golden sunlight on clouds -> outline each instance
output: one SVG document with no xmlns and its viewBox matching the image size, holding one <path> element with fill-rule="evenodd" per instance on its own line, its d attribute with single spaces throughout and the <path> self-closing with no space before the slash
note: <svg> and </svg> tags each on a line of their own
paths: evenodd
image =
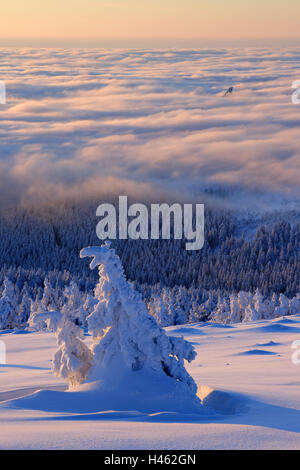
<svg viewBox="0 0 300 470">
<path fill-rule="evenodd" d="M 66 197 L 120 194 L 153 196 L 154 200 L 193 200 L 203 194 L 216 194 L 228 204 L 240 204 L 242 190 L 244 207 L 259 198 L 259 205 L 270 208 L 270 202 L 291 201 L 292 206 L 299 197 L 300 161 L 299 106 L 293 105 L 291 83 L 299 79 L 297 64 L 300 58 L 300 48 L 240 48 L 171 50 L 81 49 L 46 49 L 31 48 L 20 50 L 9 48 L 1 51 L 2 75 L 6 77 L 9 99 L 7 105 L 1 109 L 0 156 L 0 206 L 47 200 L 55 196 Z M 224 93 L 230 84 L 234 86 L 233 95 L 225 97 Z"/>
<path fill-rule="evenodd" d="M 68 38 L 90 40 L 105 38 L 175 38 L 190 39 L 203 38 L 212 39 L 283 38 L 300 39 L 300 2 L 296 0 L 215 0 L 147 0 L 12 0 L 1 3 L 0 38 Z"/>
</svg>

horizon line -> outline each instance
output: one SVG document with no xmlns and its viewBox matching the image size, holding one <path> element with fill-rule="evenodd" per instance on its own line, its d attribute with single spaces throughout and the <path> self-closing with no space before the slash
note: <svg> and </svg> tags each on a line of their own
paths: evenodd
<svg viewBox="0 0 300 470">
<path fill-rule="evenodd" d="M 107 37 L 99 38 L 76 38 L 70 37 L 66 38 L 56 37 L 58 38 L 32 37 L 0 36 L 0 47 L 43 47 L 47 48 L 54 47 L 67 47 L 82 48 L 86 47 L 95 48 L 103 47 L 126 48 L 132 47 L 136 48 L 155 47 L 162 47 L 175 48 L 181 45 L 188 47 L 222 46 L 226 47 L 231 46 L 250 46 L 261 47 L 273 45 L 274 47 L 295 46 L 300 46 L 300 38 L 231 38 L 217 39 L 200 37 L 198 38 L 182 38 L 178 37 L 160 38 L 151 38 L 125 37 L 111 38 Z"/>
</svg>

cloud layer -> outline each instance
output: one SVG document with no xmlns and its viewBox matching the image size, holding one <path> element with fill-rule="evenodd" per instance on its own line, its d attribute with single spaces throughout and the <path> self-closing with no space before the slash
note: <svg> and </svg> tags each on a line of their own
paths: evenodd
<svg viewBox="0 0 300 470">
<path fill-rule="evenodd" d="M 0 202 L 9 204 L 27 201 L 37 201 L 56 197 L 118 194 L 122 192 L 140 197 L 168 196 L 177 200 L 194 198 L 211 188 L 217 194 L 230 187 L 233 192 L 240 188 L 251 193 L 269 194 L 273 197 L 299 196 L 300 164 L 300 105 L 292 105 L 292 81 L 300 80 L 300 48 L 272 49 L 172 50 L 124 50 L 0 49 L 0 79 L 7 83 L 7 104 L 0 107 Z M 230 86 L 234 86 L 234 94 L 224 97 L 224 92 Z"/>
</svg>

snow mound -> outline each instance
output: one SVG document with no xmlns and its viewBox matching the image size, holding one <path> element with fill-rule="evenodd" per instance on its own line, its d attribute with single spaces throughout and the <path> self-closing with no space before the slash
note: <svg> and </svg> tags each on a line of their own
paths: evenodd
<svg viewBox="0 0 300 470">
<path fill-rule="evenodd" d="M 207 414 L 212 411 L 204 407 L 199 399 L 187 400 L 186 393 L 182 393 L 181 384 L 175 386 L 172 379 L 144 369 L 138 372 L 132 372 L 125 374 L 119 381 L 117 388 L 111 383 L 98 381 L 82 385 L 74 391 L 65 391 L 41 390 L 32 395 L 5 403 L 9 407 L 60 413 L 91 413 L 112 411 L 123 412 L 155 413 L 166 412 L 173 412 L 187 414 Z"/>
<path fill-rule="evenodd" d="M 295 324 L 299 325 L 299 318 L 298 321 L 290 318 L 283 317 L 281 318 L 276 322 L 275 321 L 275 325 L 276 323 L 285 324 Z"/>
<path fill-rule="evenodd" d="M 300 333 L 300 329 L 299 327 L 289 326 L 282 322 L 277 322 L 269 324 L 255 328 L 255 329 L 263 333 L 288 333 L 292 334 L 295 333 Z"/>
<path fill-rule="evenodd" d="M 258 343 L 254 346 L 261 347 L 270 347 L 281 346 L 282 344 L 283 343 L 273 341 L 273 340 L 268 341 L 270 342 L 262 343 Z"/>
<path fill-rule="evenodd" d="M 265 350 L 257 349 L 250 349 L 252 350 L 245 351 L 241 353 L 237 354 L 240 355 L 277 355 L 277 353 L 275 352 Z"/>
<path fill-rule="evenodd" d="M 245 409 L 241 404 L 241 400 L 230 393 L 216 390 L 206 386 L 199 387 L 196 396 L 191 393 L 187 395 L 187 389 L 180 381 L 174 382 L 172 378 L 147 368 L 137 371 L 130 371 L 125 368 L 119 368 L 122 373 L 114 374 L 114 368 L 119 364 L 120 358 L 111 364 L 110 372 L 106 369 L 100 379 L 84 383 L 72 390 L 63 391 L 58 389 L 39 390 L 29 396 L 28 392 L 7 396 L 7 401 L 1 403 L 0 407 L 14 409 L 35 410 L 47 413 L 55 413 L 56 418 L 61 417 L 79 416 L 79 419 L 107 419 L 139 419 L 164 422 L 205 420 L 218 415 L 235 414 Z"/>
<path fill-rule="evenodd" d="M 172 380 L 166 377 L 162 383 L 161 375 L 144 370 L 137 373 L 132 372 L 130 377 L 124 376 L 119 384 L 120 388 L 108 392 L 107 383 L 95 382 L 83 385 L 75 391 L 43 390 L 37 391 L 31 395 L 3 402 L 0 406 L 12 409 L 33 410 L 51 414 L 53 419 L 72 420 L 138 420 L 158 422 L 180 422 L 199 421 L 222 418 L 222 416 L 239 414 L 247 411 L 248 407 L 245 400 L 230 393 L 212 389 L 206 386 L 199 387 L 197 399 L 187 400 L 186 393 L 182 393 L 180 383 L 176 389 Z"/>
<path fill-rule="evenodd" d="M 173 334 L 186 336 L 187 335 L 191 336 L 195 335 L 199 336 L 200 335 L 206 335 L 206 333 L 200 328 L 196 328 L 187 326 L 183 326 L 179 327 L 175 326 L 173 327 L 169 327 L 168 330 L 170 332 Z"/>
<path fill-rule="evenodd" d="M 201 400 L 192 394 L 187 396 L 186 387 L 167 376 L 145 368 L 138 371 L 129 371 L 124 368 L 121 374 L 121 367 L 117 375 L 113 373 L 95 381 L 85 383 L 79 386 L 74 390 L 63 391 L 43 390 L 26 397 L 6 402 L 6 406 L 48 412 L 79 413 L 85 413 L 106 412 L 111 410 L 119 412 L 129 412 L 133 411 L 150 414 L 164 412 L 173 412 L 187 414 L 207 414 L 212 412 L 202 405 Z M 112 364 L 112 369 L 116 364 Z"/>
<path fill-rule="evenodd" d="M 231 329 L 235 328 L 235 326 L 227 324 L 219 323 L 217 322 L 213 323 L 211 322 L 207 322 L 207 326 L 214 328 L 227 329 Z"/>
<path fill-rule="evenodd" d="M 201 399 L 203 406 L 213 410 L 216 413 L 224 415 L 232 415 L 248 411 L 248 406 L 244 397 L 240 396 L 230 393 L 224 391 L 216 390 L 206 386 L 203 386 L 198 388 L 198 395 Z"/>
<path fill-rule="evenodd" d="M 76 416 L 80 419 L 140 419 L 161 422 L 200 421 L 224 415 L 235 414 L 247 410 L 241 398 L 227 392 L 215 390 L 207 386 L 199 386 L 196 397 L 192 393 L 188 396 L 185 385 L 175 381 L 169 377 L 145 368 L 139 371 L 129 371 L 123 368 L 123 373 L 117 375 L 112 372 L 116 364 L 112 364 L 112 371 L 109 375 L 107 370 L 102 379 L 84 383 L 72 390 L 63 391 L 58 389 L 39 390 L 32 394 L 20 397 L 16 394 L 14 398 L 2 403 L 0 407 L 13 409 L 34 410 L 49 413 L 56 413 L 55 417 L 70 418 Z"/>
<path fill-rule="evenodd" d="M 67 389 L 67 385 L 60 385 L 58 386 L 47 386 L 31 387 L 21 388 L 4 392 L 0 392 L 0 402 L 6 402 L 11 401 L 17 399 L 23 398 L 27 396 L 32 396 L 32 394 L 36 392 L 46 388 L 48 391 L 53 390 L 65 390 Z"/>
</svg>

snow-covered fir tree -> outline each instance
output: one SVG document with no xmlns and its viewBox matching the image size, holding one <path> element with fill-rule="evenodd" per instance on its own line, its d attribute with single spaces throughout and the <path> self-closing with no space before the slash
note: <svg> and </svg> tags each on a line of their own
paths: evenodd
<svg viewBox="0 0 300 470">
<path fill-rule="evenodd" d="M 85 307 L 85 299 L 83 295 L 80 291 L 76 282 L 75 281 L 71 281 L 70 285 L 65 288 L 64 295 L 65 300 L 64 304 L 62 308 L 62 313 L 66 314 L 66 316 L 76 324 L 79 325 L 86 325 L 86 319 L 88 312 Z"/>
<path fill-rule="evenodd" d="M 91 366 L 93 356 L 91 351 L 88 346 L 84 343 L 84 333 L 82 329 L 72 321 L 66 313 L 64 314 L 54 311 L 50 311 L 43 313 L 39 313 L 34 316 L 33 322 L 35 326 L 46 323 L 49 330 L 55 331 L 58 345 L 58 349 L 54 355 L 52 367 L 54 373 L 59 377 L 66 379 L 71 387 L 75 387 L 86 380 Z"/>
<path fill-rule="evenodd" d="M 171 315 L 170 314 L 170 307 L 165 301 L 165 297 L 163 298 L 160 296 L 154 296 L 147 305 L 149 312 L 159 323 L 160 324 L 165 327 L 170 326 L 173 324 L 173 319 Z"/>
<path fill-rule="evenodd" d="M 259 289 L 256 289 L 253 299 L 254 305 L 254 307 L 257 313 L 257 320 L 262 319 L 267 319 L 272 317 L 273 311 L 273 307 L 271 302 L 269 302 L 265 299 L 264 298 Z"/>
<path fill-rule="evenodd" d="M 248 306 L 251 299 L 251 293 L 243 291 L 240 291 L 238 294 L 238 302 L 240 309 L 242 317 L 244 316 L 244 313 Z"/>
<path fill-rule="evenodd" d="M 290 313 L 290 309 L 289 300 L 285 295 L 281 293 L 279 297 L 279 305 L 275 308 L 274 313 L 275 316 L 284 316 L 289 314 Z"/>
<path fill-rule="evenodd" d="M 42 313 L 44 313 L 47 311 L 43 305 L 42 305 L 41 301 L 38 296 L 33 300 L 31 298 L 30 305 L 30 312 L 28 320 L 28 324 L 30 328 L 37 329 L 43 329 L 47 328 L 47 323 L 44 321 L 36 321 L 36 317 Z"/>
<path fill-rule="evenodd" d="M 21 300 L 18 311 L 18 323 L 21 325 L 25 325 L 27 322 L 30 315 L 31 308 L 31 304 L 32 300 L 30 296 L 26 285 L 24 287 L 21 294 Z"/>
<path fill-rule="evenodd" d="M 43 297 L 42 297 L 41 301 L 41 305 L 42 309 L 46 311 L 55 310 L 57 306 L 58 301 L 57 299 L 57 295 L 56 291 L 52 286 L 48 278 L 46 277 L 44 281 Z"/>
<path fill-rule="evenodd" d="M 208 314 L 206 309 L 205 306 L 200 304 L 195 301 L 193 301 L 191 307 L 188 318 L 188 322 L 191 323 L 199 322 L 200 321 L 204 321 L 208 319 Z"/>
<path fill-rule="evenodd" d="M 230 308 L 228 305 L 227 299 L 225 297 L 219 296 L 216 310 L 212 313 L 211 319 L 213 322 L 222 323 L 229 323 L 230 321 Z"/>
<path fill-rule="evenodd" d="M 110 375 L 114 365 L 132 371 L 151 370 L 173 379 L 195 396 L 197 387 L 192 378 L 185 369 L 184 360 L 191 361 L 195 358 L 196 354 L 193 346 L 182 338 L 169 337 L 149 313 L 140 295 L 126 279 L 121 261 L 110 246 L 110 242 L 106 242 L 104 246 L 84 248 L 81 252 L 81 258 L 89 257 L 93 258 L 90 265 L 92 270 L 99 265 L 99 282 L 95 290 L 95 296 L 98 302 L 88 319 L 88 327 L 93 336 L 94 344 L 92 349 L 93 353 L 93 363 L 90 376 L 95 379 L 102 377 L 106 370 Z"/>
<path fill-rule="evenodd" d="M 258 311 L 256 310 L 253 297 L 251 294 L 250 300 L 246 308 L 245 309 L 243 317 L 243 322 L 248 322 L 255 321 L 260 319 L 260 315 Z"/>
<path fill-rule="evenodd" d="M 230 323 L 237 323 L 241 321 L 241 310 L 240 305 L 238 301 L 238 297 L 236 293 L 232 293 L 231 295 L 230 293 Z"/>
<path fill-rule="evenodd" d="M 0 300 L 0 329 L 14 328 L 17 324 L 18 320 L 18 297 L 17 299 L 15 288 L 12 282 L 7 278 L 5 278 L 3 291 Z"/>
<path fill-rule="evenodd" d="M 298 293 L 296 296 L 291 299 L 290 298 L 289 305 L 289 311 L 291 315 L 295 314 L 300 313 L 300 296 Z"/>
</svg>

